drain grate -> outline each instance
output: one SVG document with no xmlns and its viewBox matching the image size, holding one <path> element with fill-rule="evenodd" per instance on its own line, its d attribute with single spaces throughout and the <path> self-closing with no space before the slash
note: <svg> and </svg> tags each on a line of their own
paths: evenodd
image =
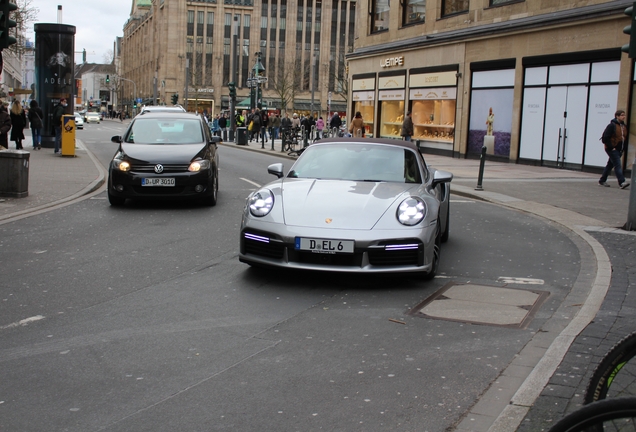
<svg viewBox="0 0 636 432">
<path fill-rule="evenodd" d="M 412 309 L 408 314 L 429 318 L 488 325 L 516 328 L 524 328 L 531 321 L 539 307 L 549 295 L 549 292 L 472 284 L 458 284 L 451 282 L 443 287 L 430 297 Z"/>
</svg>

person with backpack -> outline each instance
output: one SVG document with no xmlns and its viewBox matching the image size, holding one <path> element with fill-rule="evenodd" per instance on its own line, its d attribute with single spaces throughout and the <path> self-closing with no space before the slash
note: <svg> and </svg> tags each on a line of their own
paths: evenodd
<svg viewBox="0 0 636 432">
<path fill-rule="evenodd" d="M 32 140 L 33 150 L 41 150 L 41 131 L 43 127 L 43 119 L 42 121 L 44 115 L 36 100 L 30 100 L 30 107 L 28 113 L 28 118 L 30 126 L 32 133 Z"/>
<path fill-rule="evenodd" d="M 630 183 L 626 181 L 623 173 L 621 160 L 622 152 L 627 146 L 628 131 L 625 124 L 626 114 L 624 110 L 616 110 L 615 117 L 605 129 L 601 139 L 605 147 L 605 151 L 608 156 L 608 160 L 605 168 L 599 181 L 599 186 L 611 187 L 606 183 L 607 179 L 613 167 L 620 188 L 623 189 L 629 187 Z"/>
</svg>

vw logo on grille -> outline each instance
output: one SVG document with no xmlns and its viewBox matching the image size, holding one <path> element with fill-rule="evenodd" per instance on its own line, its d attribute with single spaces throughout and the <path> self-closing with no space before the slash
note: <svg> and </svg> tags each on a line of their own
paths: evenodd
<svg viewBox="0 0 636 432">
<path fill-rule="evenodd" d="M 164 169 L 163 165 L 159 164 L 158 164 L 154 167 L 154 171 L 159 174 L 160 173 L 162 173 Z"/>
</svg>

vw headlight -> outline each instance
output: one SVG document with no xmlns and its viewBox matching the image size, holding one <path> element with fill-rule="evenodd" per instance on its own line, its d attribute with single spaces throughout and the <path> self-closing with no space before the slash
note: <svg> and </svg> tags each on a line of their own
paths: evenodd
<svg viewBox="0 0 636 432">
<path fill-rule="evenodd" d="M 113 162 L 114 169 L 126 172 L 130 171 L 131 167 L 129 162 L 119 159 L 114 159 Z"/>
<path fill-rule="evenodd" d="M 253 194 L 249 199 L 248 204 L 250 212 L 253 216 L 260 217 L 267 215 L 273 207 L 274 203 L 274 196 L 272 192 L 268 189 L 261 189 Z"/>
<path fill-rule="evenodd" d="M 210 161 L 208 160 L 198 160 L 192 162 L 189 167 L 188 170 L 192 172 L 197 172 L 203 170 L 209 169 L 210 167 Z"/>
<path fill-rule="evenodd" d="M 413 197 L 409 197 L 400 204 L 397 211 L 397 219 L 402 225 L 413 226 L 421 222 L 426 215 L 426 204 L 421 199 Z"/>
</svg>

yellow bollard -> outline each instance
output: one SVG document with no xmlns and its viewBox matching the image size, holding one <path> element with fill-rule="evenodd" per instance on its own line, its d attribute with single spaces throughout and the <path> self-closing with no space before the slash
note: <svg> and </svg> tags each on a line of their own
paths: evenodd
<svg viewBox="0 0 636 432">
<path fill-rule="evenodd" d="M 62 122 L 61 150 L 61 155 L 75 157 L 75 137 L 76 133 L 75 116 L 73 115 L 63 115 Z"/>
</svg>

